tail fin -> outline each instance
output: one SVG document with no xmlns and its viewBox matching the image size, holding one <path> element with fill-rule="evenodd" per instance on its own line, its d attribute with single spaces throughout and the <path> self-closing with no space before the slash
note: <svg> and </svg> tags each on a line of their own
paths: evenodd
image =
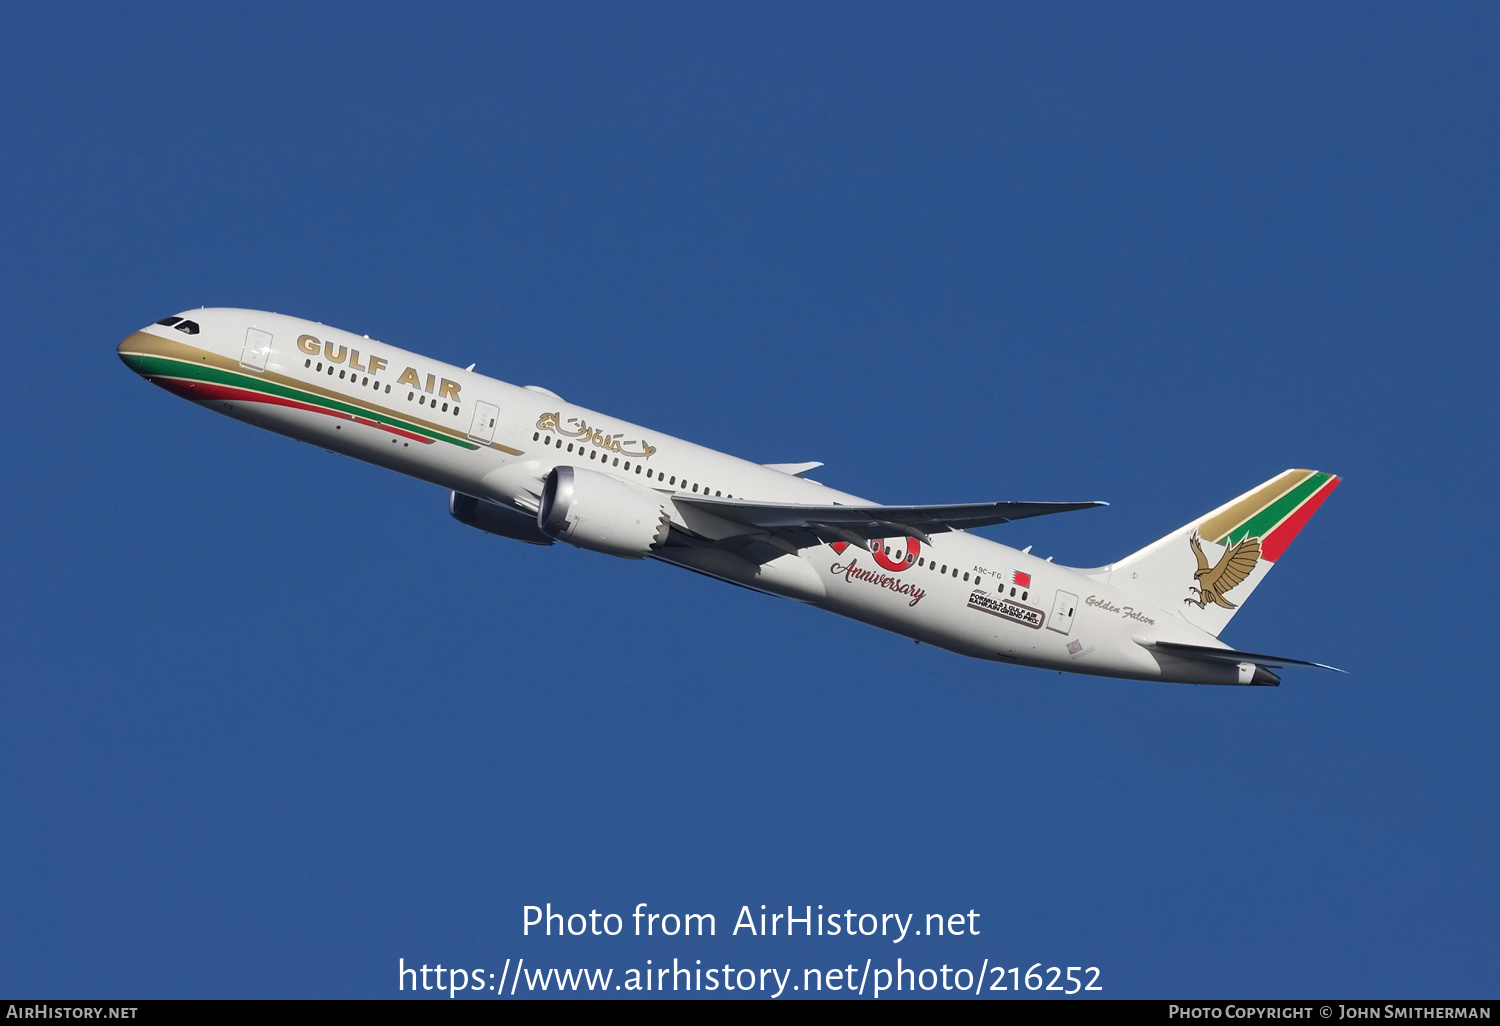
<svg viewBox="0 0 1500 1026">
<path fill-rule="evenodd" d="M 1179 610 L 1187 621 L 1217 637 L 1317 509 L 1341 479 L 1325 472 L 1291 469 L 1157 541 L 1115 563 L 1090 573 L 1115 587 L 1133 593 L 1165 609 Z"/>
</svg>

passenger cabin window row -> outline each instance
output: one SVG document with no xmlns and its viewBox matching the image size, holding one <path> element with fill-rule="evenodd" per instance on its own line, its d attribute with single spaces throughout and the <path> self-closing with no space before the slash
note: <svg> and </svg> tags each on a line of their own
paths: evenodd
<svg viewBox="0 0 1500 1026">
<path fill-rule="evenodd" d="M 684 476 L 679 487 L 677 475 L 668 475 L 637 462 L 632 466 L 630 459 L 625 459 L 622 467 L 622 457 L 613 457 L 596 449 L 588 449 L 588 459 L 624 470 L 663 483 L 671 487 L 678 487 L 682 490 L 709 495 L 710 487 L 697 482 L 690 483 Z M 543 437 L 540 432 L 533 432 L 533 441 L 539 441 L 545 445 L 564 449 L 571 454 L 575 452 L 575 443 L 549 435 Z M 576 453 L 581 458 L 586 448 L 581 442 L 576 444 Z M 722 490 L 715 490 L 713 496 L 735 498 L 732 494 L 725 496 Z"/>
<path fill-rule="evenodd" d="M 941 575 L 948 575 L 950 571 L 946 564 L 941 565 L 935 560 L 930 561 L 925 557 L 918 557 L 915 562 L 919 568 L 923 567 L 935 571 Z M 1001 580 L 997 590 L 1000 595 L 1004 596 L 1006 592 L 1006 584 Z M 1020 599 L 1026 602 L 1029 598 L 1029 590 L 1020 590 Z M 954 566 L 951 571 L 951 576 L 957 580 L 960 576 L 960 569 Z M 1017 597 L 1018 587 L 1013 586 L 1008 590 L 1011 598 Z M 971 581 L 969 572 L 962 572 L 962 579 L 965 583 Z M 974 582 L 978 584 L 980 577 L 976 572 L 973 577 Z M 908 552 L 906 563 L 912 563 L 911 557 Z M 889 547 L 884 547 L 885 553 L 889 555 L 890 551 Z"/>
<path fill-rule="evenodd" d="M 898 550 L 894 552 L 890 546 L 882 541 L 873 541 L 873 546 L 881 551 L 884 555 L 889 556 L 898 561 L 910 565 L 918 563 L 918 557 L 914 556 L 910 552 L 902 553 Z"/>
<path fill-rule="evenodd" d="M 347 379 L 351 384 L 360 387 L 371 387 L 378 392 L 383 390 L 384 394 L 391 394 L 392 386 L 372 379 L 367 375 L 362 376 L 357 373 L 338 368 L 332 364 L 327 364 L 326 373 L 331 377 L 337 369 L 339 380 Z M 437 399 L 428 400 L 425 394 L 420 396 L 414 391 L 408 391 L 408 402 L 415 400 L 422 406 L 432 406 L 436 413 L 439 403 Z M 325 364 L 321 361 L 317 361 L 315 368 L 313 359 L 307 358 L 304 364 L 305 368 L 311 368 L 317 373 L 325 372 Z M 455 402 L 451 407 L 451 414 L 456 417 L 461 414 L 461 406 Z M 450 402 L 441 402 L 441 412 L 450 413 Z"/>
<path fill-rule="evenodd" d="M 425 394 L 420 394 L 413 390 L 408 392 L 408 402 L 416 400 L 420 406 L 431 406 L 436 413 L 439 403 L 436 398 L 429 400 Z M 445 401 L 441 403 L 441 410 L 445 413 L 449 412 L 449 403 Z M 455 402 L 452 409 L 453 416 L 457 416 L 460 412 L 460 407 Z"/>
<path fill-rule="evenodd" d="M 361 387 L 369 386 L 378 392 L 382 390 L 382 384 L 377 380 L 373 380 L 367 376 L 362 377 L 339 368 L 338 376 L 341 381 L 347 377 L 351 384 Z M 315 369 L 313 365 L 314 361 L 310 358 L 305 360 L 304 366 L 315 370 L 315 374 L 324 372 L 325 366 L 322 361 L 317 361 Z M 327 375 L 332 376 L 336 369 L 335 365 L 329 364 L 326 368 Z M 384 393 L 391 393 L 391 386 L 387 383 L 383 388 Z"/>
<path fill-rule="evenodd" d="M 197 335 L 200 331 L 200 325 L 195 321 L 176 316 L 162 318 L 155 324 L 171 327 L 190 335 Z"/>
</svg>

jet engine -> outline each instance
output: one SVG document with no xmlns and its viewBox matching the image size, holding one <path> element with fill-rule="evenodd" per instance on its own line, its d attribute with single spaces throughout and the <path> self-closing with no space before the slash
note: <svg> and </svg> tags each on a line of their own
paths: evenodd
<svg viewBox="0 0 1500 1026">
<path fill-rule="evenodd" d="M 661 500 L 652 494 L 605 474 L 569 466 L 558 466 L 551 471 L 544 486 L 536 523 L 543 534 L 578 547 L 627 558 L 643 558 L 664 544 L 670 529 L 670 518 Z"/>
<path fill-rule="evenodd" d="M 540 531 L 534 516 L 497 503 L 456 492 L 450 492 L 450 514 L 462 523 L 485 532 L 537 545 L 550 545 L 554 540 Z"/>
</svg>

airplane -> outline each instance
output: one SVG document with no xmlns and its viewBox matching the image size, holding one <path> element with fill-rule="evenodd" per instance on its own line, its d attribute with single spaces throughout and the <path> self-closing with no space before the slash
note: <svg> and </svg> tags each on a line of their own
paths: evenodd
<svg viewBox="0 0 1500 1026">
<path fill-rule="evenodd" d="M 974 528 L 1105 505 L 1100 502 L 1003 501 L 946 505 L 883 506 L 806 478 L 821 462 L 757 464 L 572 404 L 544 387 L 514 385 L 313 321 L 249 309 L 203 308 L 164 318 L 129 335 L 117 347 L 123 363 L 155 385 L 234 419 L 438 485 L 449 492 L 449 514 L 479 531 L 535 545 L 566 544 L 627 559 L 651 558 L 770 595 L 794 599 L 955 653 L 1001 663 L 1098 676 L 1189 684 L 1275 686 L 1286 666 L 1336 670 L 1326 664 L 1232 649 L 1218 636 L 1341 479 L 1329 473 L 1291 468 L 1113 564 L 1086 569 L 1068 567 L 970 533 Z"/>
</svg>

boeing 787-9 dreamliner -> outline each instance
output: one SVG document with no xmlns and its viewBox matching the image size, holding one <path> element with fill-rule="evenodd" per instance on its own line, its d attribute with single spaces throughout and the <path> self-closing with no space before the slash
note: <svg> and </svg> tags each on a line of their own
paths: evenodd
<svg viewBox="0 0 1500 1026">
<path fill-rule="evenodd" d="M 955 653 L 998 662 L 1092 675 L 1195 684 L 1277 685 L 1284 666 L 1332 667 L 1230 648 L 1218 636 L 1340 480 L 1327 472 L 1290 469 L 1115 563 L 1092 569 L 1069 568 L 970 533 L 973 528 L 1104 505 L 1098 502 L 1003 501 L 946 505 L 888 506 L 839 491 L 805 477 L 818 463 L 756 464 L 571 404 L 546 388 L 511 384 L 322 324 L 273 313 L 219 307 L 169 316 L 128 336 L 117 348 L 123 362 L 147 380 L 199 405 L 253 425 L 446 488 L 452 517 L 479 530 L 533 545 L 564 543 L 620 558 L 652 558 L 772 595 L 794 599 Z"/>
</svg>

